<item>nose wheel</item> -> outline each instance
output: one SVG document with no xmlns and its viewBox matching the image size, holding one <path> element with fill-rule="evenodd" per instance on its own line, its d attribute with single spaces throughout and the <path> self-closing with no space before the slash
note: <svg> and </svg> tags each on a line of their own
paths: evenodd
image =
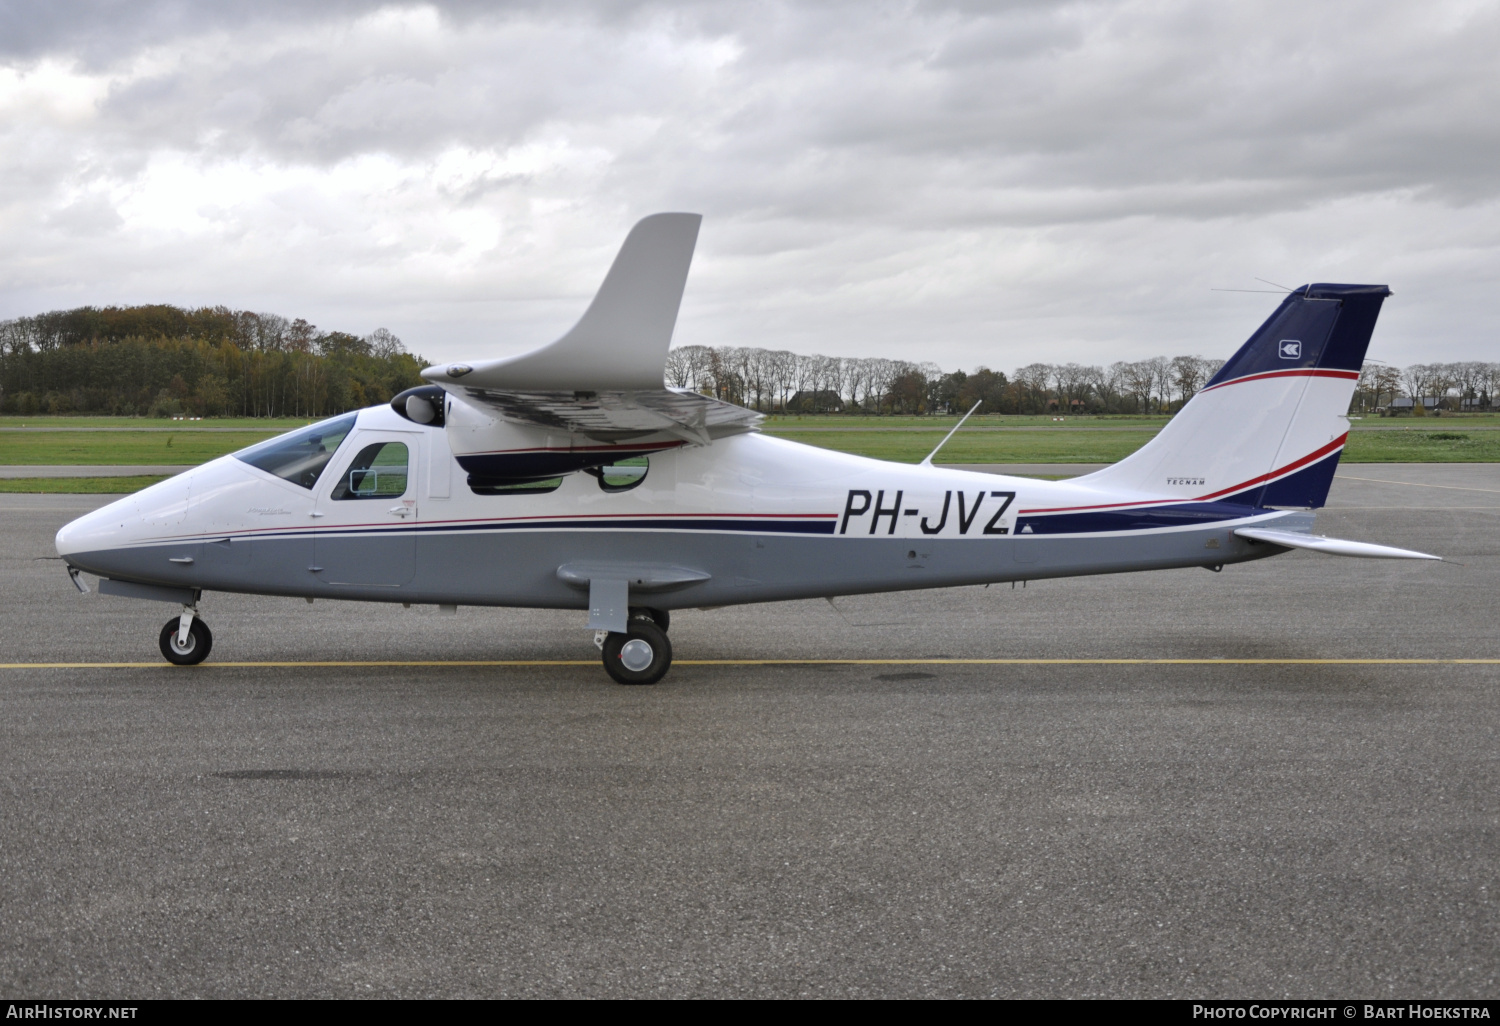
<svg viewBox="0 0 1500 1026">
<path fill-rule="evenodd" d="M 159 646 L 164 658 L 176 665 L 196 665 L 208 657 L 212 646 L 212 634 L 205 621 L 193 615 L 187 625 L 183 623 L 184 618 L 192 614 L 185 613 L 183 617 L 174 617 L 163 626 L 159 636 Z"/>
<path fill-rule="evenodd" d="M 658 682 L 671 666 L 672 650 L 666 633 L 652 618 L 636 616 L 629 621 L 627 632 L 609 632 L 602 643 L 603 663 L 606 672 L 618 683 L 628 685 L 649 685 Z"/>
</svg>

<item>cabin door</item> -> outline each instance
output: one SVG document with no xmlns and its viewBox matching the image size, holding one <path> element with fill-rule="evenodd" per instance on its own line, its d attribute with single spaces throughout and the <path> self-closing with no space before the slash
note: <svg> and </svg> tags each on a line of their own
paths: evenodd
<svg viewBox="0 0 1500 1026">
<path fill-rule="evenodd" d="M 383 431 L 356 431 L 335 469 L 337 473 L 318 502 L 319 523 L 314 548 L 315 571 L 324 584 L 395 588 L 410 582 L 415 575 L 417 503 L 421 436 L 418 432 Z"/>
</svg>

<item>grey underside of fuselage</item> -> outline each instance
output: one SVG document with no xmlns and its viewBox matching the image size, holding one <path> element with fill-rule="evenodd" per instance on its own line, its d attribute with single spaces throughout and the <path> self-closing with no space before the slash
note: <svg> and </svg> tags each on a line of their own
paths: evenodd
<svg viewBox="0 0 1500 1026">
<path fill-rule="evenodd" d="M 671 609 L 1237 563 L 1280 553 L 1285 549 L 1235 538 L 1223 525 L 1183 531 L 1083 537 L 1048 535 L 933 540 L 715 533 L 604 531 L 539 531 L 320 539 L 315 561 L 312 539 L 269 539 L 223 544 L 166 545 L 77 554 L 69 558 L 76 568 L 115 579 L 216 591 L 390 602 L 586 609 L 588 592 L 559 580 L 558 567 L 566 563 L 670 565 L 707 572 L 711 579 L 665 590 L 631 590 L 631 604 Z M 341 575 L 361 583 L 340 583 L 310 566 L 354 567 Z M 1307 528 L 1311 513 L 1278 518 L 1278 528 Z M 168 562 L 190 556 L 192 565 Z"/>
</svg>

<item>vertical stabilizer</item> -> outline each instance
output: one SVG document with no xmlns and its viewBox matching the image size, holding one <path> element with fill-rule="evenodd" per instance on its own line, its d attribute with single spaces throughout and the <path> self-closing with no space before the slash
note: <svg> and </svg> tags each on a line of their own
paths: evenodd
<svg viewBox="0 0 1500 1026">
<path fill-rule="evenodd" d="M 1348 431 L 1347 413 L 1382 302 L 1391 293 L 1385 285 L 1313 284 L 1296 290 L 1215 375 L 1149 443 L 1123 461 L 1076 482 L 1161 496 L 1236 502 L 1257 506 L 1318 507 L 1324 504 Z"/>
</svg>

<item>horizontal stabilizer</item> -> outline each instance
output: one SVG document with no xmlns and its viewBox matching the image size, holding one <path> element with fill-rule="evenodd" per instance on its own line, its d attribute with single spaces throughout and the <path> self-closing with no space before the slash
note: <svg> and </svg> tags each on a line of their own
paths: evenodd
<svg viewBox="0 0 1500 1026">
<path fill-rule="evenodd" d="M 1289 548 L 1296 548 L 1336 555 L 1369 558 L 1441 560 L 1440 556 L 1392 547 L 1285 531 L 1255 528 L 1240 528 L 1233 532 L 1236 536 Z"/>
</svg>

